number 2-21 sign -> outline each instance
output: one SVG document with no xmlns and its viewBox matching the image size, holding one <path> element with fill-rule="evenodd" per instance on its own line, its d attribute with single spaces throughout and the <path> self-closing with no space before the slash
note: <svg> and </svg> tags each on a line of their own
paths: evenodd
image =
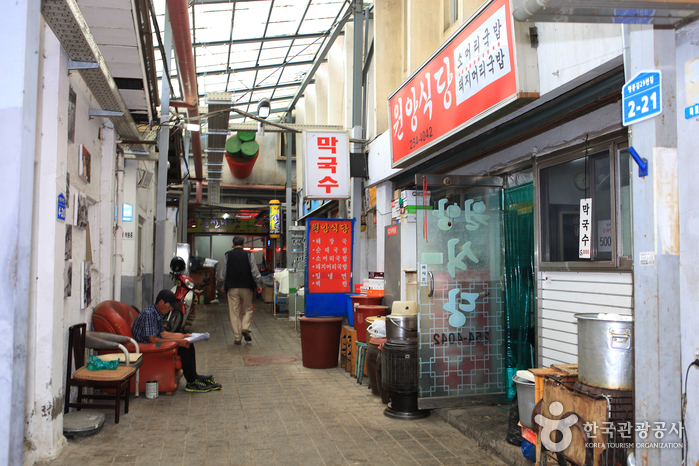
<svg viewBox="0 0 699 466">
<path fill-rule="evenodd" d="M 640 71 L 636 76 L 623 86 L 622 91 L 622 107 L 623 125 L 626 126 L 654 117 L 662 113 L 661 76 L 660 71 Z"/>
</svg>

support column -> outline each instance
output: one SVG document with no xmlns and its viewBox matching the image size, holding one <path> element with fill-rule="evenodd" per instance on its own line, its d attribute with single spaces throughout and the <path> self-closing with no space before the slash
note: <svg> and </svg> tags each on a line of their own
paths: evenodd
<svg viewBox="0 0 699 466">
<path fill-rule="evenodd" d="M 630 143 L 641 157 L 648 159 L 649 173 L 648 177 L 640 178 L 636 168 L 632 178 L 633 200 L 634 287 L 635 391 L 635 424 L 648 422 L 652 429 L 656 422 L 665 422 L 667 427 L 662 439 L 656 439 L 652 430 L 642 431 L 636 430 L 636 442 L 681 442 L 681 438 L 669 432 L 672 423 L 679 423 L 681 419 L 680 315 L 679 298 L 679 231 L 677 169 L 677 150 L 675 64 L 675 30 L 654 29 L 650 26 L 631 25 L 629 59 L 626 64 L 631 78 L 640 71 L 658 69 L 662 75 L 662 103 L 663 113 L 659 116 L 630 126 Z M 635 448 L 636 465 L 681 464 L 681 450 L 677 448 Z M 655 259 L 646 265 L 641 263 L 641 255 Z"/>
<path fill-rule="evenodd" d="M 167 174 L 167 167 L 169 144 L 169 126 L 165 123 L 169 122 L 169 105 L 170 87 L 167 79 L 162 79 L 161 106 L 161 126 L 159 138 L 159 152 L 156 201 L 156 209 L 154 261 L 153 295 L 150 301 L 152 302 L 159 291 L 163 289 L 164 277 L 164 255 L 166 212 Z M 172 29 L 166 5 L 165 20 L 164 47 L 167 64 L 167 69 L 171 69 L 172 41 Z"/>
<path fill-rule="evenodd" d="M 291 244 L 291 237 L 289 233 L 289 227 L 292 226 L 292 139 L 296 135 L 293 133 L 286 133 L 285 139 L 286 143 L 286 195 L 285 199 L 286 205 L 286 226 L 285 230 L 286 246 L 286 268 L 291 267 L 291 253 L 292 249 Z M 290 113 L 287 116 L 287 123 L 292 123 L 292 119 Z M 272 265 L 276 268 L 276 263 Z"/>
<path fill-rule="evenodd" d="M 21 2 L 10 2 L 2 6 L 4 25 L 0 37 L 7 46 L 0 48 L 0 62 L 12 65 L 13 71 L 0 74 L 0 138 L 3 142 L 4 153 L 14 155 L 3 158 L 3 172 L 5 178 L 0 188 L 5 207 L 4 228 L 0 229 L 0 278 L 6 285 L 0 293 L 0 321 L 3 325 L 3 337 L 0 341 L 0 371 L 4 394 L 0 399 L 0 464 L 21 464 L 23 455 L 27 336 L 30 264 L 29 263 L 32 235 L 35 146 L 39 71 L 41 14 L 39 0 L 28 0 Z"/>
<path fill-rule="evenodd" d="M 182 185 L 182 194 L 180 200 L 180 204 L 179 221 L 177 226 L 179 235 L 178 234 L 179 242 L 183 243 L 187 242 L 188 234 L 188 206 L 190 195 L 190 188 L 189 175 L 186 175 L 183 180 Z M 185 150 L 184 155 L 185 159 L 185 163 L 189 168 L 189 155 L 190 135 L 190 131 L 185 131 L 184 142 L 184 146 Z"/>
<path fill-rule="evenodd" d="M 362 116 L 361 106 L 362 102 L 363 35 L 363 5 L 362 0 L 353 0 L 354 13 L 353 30 L 353 69 L 352 116 L 352 126 L 351 139 L 363 139 L 363 133 L 361 120 Z M 362 246 L 360 238 L 361 216 L 362 199 L 361 194 L 361 188 L 362 178 L 351 178 L 351 213 L 354 220 L 352 280 L 353 284 L 358 283 L 361 278 L 361 250 Z M 364 148 L 363 144 L 351 143 L 350 153 L 364 153 Z"/>
</svg>

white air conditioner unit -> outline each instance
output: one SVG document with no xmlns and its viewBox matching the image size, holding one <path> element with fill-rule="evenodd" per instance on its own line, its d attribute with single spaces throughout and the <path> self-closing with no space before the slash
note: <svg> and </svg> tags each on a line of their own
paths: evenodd
<svg viewBox="0 0 699 466">
<path fill-rule="evenodd" d="M 145 170 L 138 183 L 138 187 L 141 187 L 147 189 L 150 185 L 153 177 L 153 173 L 149 171 Z"/>
</svg>

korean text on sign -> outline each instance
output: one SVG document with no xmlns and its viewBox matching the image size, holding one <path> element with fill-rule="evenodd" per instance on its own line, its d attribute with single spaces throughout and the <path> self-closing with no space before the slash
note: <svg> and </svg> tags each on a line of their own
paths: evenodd
<svg viewBox="0 0 699 466">
<path fill-rule="evenodd" d="M 351 220 L 310 220 L 307 226 L 308 230 L 308 293 L 345 293 L 351 291 L 352 228 Z"/>
<path fill-rule="evenodd" d="M 587 259 L 591 258 L 592 231 L 591 222 L 592 217 L 591 212 L 592 201 L 591 198 L 580 199 L 580 213 L 579 236 L 579 258 Z"/>
<path fill-rule="evenodd" d="M 306 171 L 304 178 L 304 191 L 307 199 L 340 199 L 349 197 L 348 145 L 347 132 L 304 132 L 306 154 L 304 158 Z"/>
<path fill-rule="evenodd" d="M 517 95 L 517 82 L 514 60 L 514 41 L 512 37 L 512 22 L 509 0 L 495 0 L 456 35 L 389 98 L 389 113 L 393 164 L 403 164 L 401 160 L 418 151 L 423 147 L 446 136 L 454 129 L 465 124 L 507 99 Z"/>
</svg>

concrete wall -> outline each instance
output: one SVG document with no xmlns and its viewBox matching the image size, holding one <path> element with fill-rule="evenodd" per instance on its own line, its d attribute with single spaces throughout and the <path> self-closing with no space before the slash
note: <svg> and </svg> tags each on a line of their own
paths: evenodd
<svg viewBox="0 0 699 466">
<path fill-rule="evenodd" d="M 121 301 L 142 309 L 152 303 L 152 293 L 155 208 L 157 191 L 156 177 L 148 188 L 138 186 L 138 182 L 143 176 L 146 170 L 155 174 L 157 170 L 157 163 L 126 159 L 125 163 L 124 184 L 124 202 L 133 206 L 133 222 L 123 222 L 124 237 L 122 243 L 122 254 L 123 258 L 122 267 Z M 141 237 L 141 257 L 138 251 L 139 229 L 142 220 Z M 166 250 L 166 257 L 170 257 Z M 167 266 L 166 272 L 170 270 Z"/>
<path fill-rule="evenodd" d="M 111 297 L 111 271 L 113 267 L 110 218 L 113 214 L 115 147 L 116 136 L 111 124 L 103 119 L 88 119 L 89 108 L 100 108 L 78 72 L 67 73 L 67 58 L 58 41 L 48 27 L 43 27 L 43 46 L 41 51 L 39 108 L 34 185 L 34 222 L 32 226 L 32 243 L 31 266 L 25 417 L 25 464 L 57 455 L 65 441 L 62 434 L 62 412 L 64 388 L 68 327 L 81 322 L 90 322 L 92 308 L 101 300 Z M 88 228 L 71 227 L 72 237 L 70 260 L 66 254 L 66 227 L 73 224 L 76 193 L 85 194 L 88 205 Z M 90 260 L 91 292 L 92 302 L 81 310 L 81 264 Z M 68 140 L 68 98 L 71 85 L 76 94 L 74 143 Z M 91 154 L 89 183 L 79 176 L 80 148 L 82 143 Z M 65 222 L 56 216 L 57 196 L 68 192 L 68 206 Z M 64 297 L 66 265 L 72 264 L 71 296 Z"/>
<path fill-rule="evenodd" d="M 699 162 L 696 157 L 696 151 L 699 146 L 698 118 L 684 119 L 684 109 L 693 103 L 697 103 L 697 92 L 699 85 L 699 50 L 696 45 L 696 39 L 699 35 L 699 23 L 695 22 L 677 31 L 676 38 L 676 65 L 677 113 L 678 165 L 680 232 L 680 302 L 681 340 L 680 344 L 682 377 L 690 363 L 696 359 L 695 351 L 699 348 L 699 289 L 697 285 L 699 281 L 699 250 L 697 246 L 699 237 L 699 208 L 695 200 L 699 197 L 699 188 L 695 175 L 699 170 Z M 685 426 L 690 437 L 687 464 L 697 464 L 699 460 L 699 374 L 699 366 L 689 370 Z"/>
<path fill-rule="evenodd" d="M 616 24 L 535 23 L 538 30 L 539 45 L 537 49 L 539 73 L 539 88 L 542 95 L 560 86 L 606 62 L 622 54 L 621 26 Z"/>
</svg>

